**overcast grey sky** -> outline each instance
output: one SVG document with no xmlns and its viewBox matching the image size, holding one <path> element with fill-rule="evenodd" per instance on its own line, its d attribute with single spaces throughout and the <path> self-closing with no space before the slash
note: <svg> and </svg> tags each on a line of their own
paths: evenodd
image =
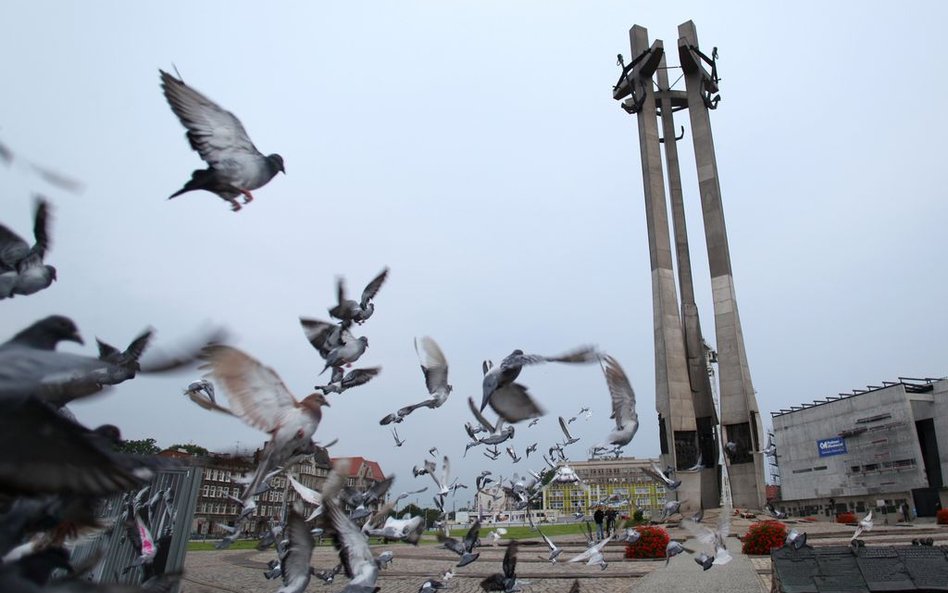
<svg viewBox="0 0 948 593">
<path fill-rule="evenodd" d="M 477 450 L 461 465 L 467 395 L 480 396 L 480 361 L 501 358 L 515 348 L 548 355 L 591 342 L 618 358 L 638 391 L 641 430 L 626 452 L 640 457 L 657 455 L 651 287 L 636 124 L 611 98 L 617 52 L 629 56 L 628 28 L 639 23 L 674 48 L 679 23 L 693 18 L 703 48 L 719 47 L 722 101 L 712 118 L 735 281 L 751 373 L 766 424 L 771 410 L 896 377 L 947 375 L 944 255 L 948 250 L 944 163 L 947 129 L 942 31 L 948 7 L 942 3 L 795 2 L 791 3 L 521 2 L 217 3 L 21 2 L 7 6 L 1 43 L 4 90 L 0 95 L 0 140 L 22 156 L 71 174 L 87 184 L 81 196 L 52 189 L 23 167 L 0 167 L 1 222 L 29 236 L 32 192 L 45 191 L 55 205 L 49 261 L 59 269 L 59 281 L 43 293 L 0 303 L 3 336 L 53 312 L 73 317 L 90 344 L 94 335 L 123 346 L 148 324 L 158 328 L 158 345 L 183 338 L 207 320 L 231 328 L 236 345 L 274 368 L 298 396 L 307 395 L 323 365 L 298 328 L 298 316 L 327 317 L 337 273 L 345 275 L 354 294 L 385 265 L 392 269 L 372 319 L 361 328 L 371 344 L 359 365 L 384 367 L 376 381 L 333 399 L 316 438 L 340 438 L 333 455 L 365 455 L 400 477 L 395 489 L 416 487 L 409 470 L 436 444 L 467 478 L 486 466 L 504 473 L 526 466 L 485 460 Z M 214 195 L 196 192 L 166 201 L 201 164 L 159 90 L 158 69 L 175 65 L 190 84 L 239 116 L 260 150 L 283 154 L 287 168 L 236 215 Z M 262 444 L 264 437 L 235 420 L 202 411 L 180 395 L 197 370 L 166 378 L 138 378 L 99 400 L 74 407 L 84 423 L 118 423 L 128 438 L 155 437 L 161 445 L 190 441 L 215 449 Z M 550 366 L 526 369 L 521 378 L 549 412 L 538 427 L 517 427 L 516 449 L 560 438 L 555 419 L 589 405 L 595 415 L 574 425 L 583 440 L 567 450 L 575 459 L 610 430 L 607 390 L 599 368 Z M 419 410 L 398 428 L 407 444 L 398 450 L 377 418 L 426 394 L 411 340 L 423 334 L 436 338 L 450 361 L 451 400 L 440 410 Z M 713 314 L 687 118 L 678 114 L 687 134 L 681 151 L 698 304 L 712 344 Z M 94 352 L 68 343 L 64 350 Z"/>
</svg>

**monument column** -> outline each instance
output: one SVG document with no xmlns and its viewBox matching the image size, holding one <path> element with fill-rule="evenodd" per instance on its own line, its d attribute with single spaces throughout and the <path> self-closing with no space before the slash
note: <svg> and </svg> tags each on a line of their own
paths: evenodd
<svg viewBox="0 0 948 593">
<path fill-rule="evenodd" d="M 715 431 L 718 421 L 708 373 L 698 310 L 695 300 L 677 143 L 673 111 L 687 107 L 687 93 L 670 89 L 666 63 L 664 55 L 657 71 L 657 90 L 655 94 L 661 117 L 665 160 L 668 177 L 668 188 L 672 214 L 686 358 L 695 414 L 699 456 L 702 467 L 702 503 L 704 508 L 715 508 L 719 506 L 720 500 L 716 469 L 719 456 Z"/>
<path fill-rule="evenodd" d="M 700 194 L 711 277 L 720 383 L 721 419 L 724 429 L 722 439 L 735 444 L 735 450 L 728 454 L 730 480 L 735 507 L 763 508 L 765 502 L 764 479 L 764 462 L 760 444 L 762 425 L 749 370 L 737 306 L 709 114 L 709 109 L 717 106 L 717 77 L 714 71 L 714 51 L 710 59 L 699 50 L 696 27 L 689 21 L 679 26 L 678 48 L 685 79 Z M 712 64 L 712 75 L 705 70 L 703 63 Z"/>
<path fill-rule="evenodd" d="M 662 462 L 678 469 L 685 469 L 694 465 L 697 459 L 696 419 L 686 361 L 684 340 L 680 318 L 670 240 L 655 97 L 653 92 L 652 77 L 663 55 L 662 42 L 656 41 L 649 47 L 647 29 L 637 25 L 629 31 L 634 66 L 625 70 L 614 90 L 614 98 L 619 99 L 631 95 L 623 105 L 626 110 L 637 115 L 652 280 L 654 335 L 656 370 L 656 407 L 659 417 Z M 684 505 L 692 509 L 701 499 L 701 480 L 699 472 L 685 472 L 676 477 L 683 482 L 677 491 L 679 499 L 690 501 Z"/>
</svg>

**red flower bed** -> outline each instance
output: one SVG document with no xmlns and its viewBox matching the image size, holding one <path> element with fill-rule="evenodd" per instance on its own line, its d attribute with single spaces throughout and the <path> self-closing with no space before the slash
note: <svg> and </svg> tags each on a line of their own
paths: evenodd
<svg viewBox="0 0 948 593">
<path fill-rule="evenodd" d="M 627 544 L 625 551 L 625 558 L 649 559 L 665 557 L 666 547 L 670 540 L 670 537 L 666 529 L 656 526 L 643 526 L 636 528 L 641 536 L 639 540 L 633 544 Z"/>
<path fill-rule="evenodd" d="M 858 522 L 855 514 L 851 512 L 845 512 L 843 513 L 839 513 L 836 517 L 836 522 L 844 524 L 854 523 Z"/>
<path fill-rule="evenodd" d="M 742 551 L 744 554 L 759 555 L 769 555 L 772 549 L 782 547 L 786 538 L 787 532 L 786 526 L 782 522 L 772 520 L 758 522 L 751 525 L 747 533 L 742 539 Z"/>
<path fill-rule="evenodd" d="M 948 524 L 948 509 L 939 509 L 936 514 L 936 520 L 937 524 Z"/>
</svg>

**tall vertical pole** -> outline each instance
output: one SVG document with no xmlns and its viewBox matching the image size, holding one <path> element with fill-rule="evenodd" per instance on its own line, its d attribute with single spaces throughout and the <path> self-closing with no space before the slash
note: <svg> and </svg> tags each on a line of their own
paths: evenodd
<svg viewBox="0 0 948 593">
<path fill-rule="evenodd" d="M 655 97 L 652 78 L 663 53 L 662 41 L 656 41 L 650 48 L 646 28 L 636 25 L 629 31 L 633 59 L 651 50 L 650 59 L 642 59 L 629 75 L 627 81 L 633 94 L 638 93 L 643 100 L 637 111 L 637 120 L 642 169 L 652 279 L 654 336 L 656 368 L 656 408 L 659 413 L 662 463 L 681 469 L 693 465 L 696 452 L 696 422 L 678 302 L 670 239 Z M 702 499 L 700 474 L 679 474 L 682 483 L 677 492 L 681 498 L 697 506 Z"/>
<path fill-rule="evenodd" d="M 703 482 L 702 491 L 702 504 L 705 509 L 718 507 L 719 499 L 716 480 L 717 440 L 715 428 L 718 422 L 716 408 L 712 395 L 697 305 L 695 299 L 686 222 L 674 117 L 673 113 L 677 103 L 680 108 L 687 106 L 687 99 L 681 91 L 671 91 L 666 63 L 664 56 L 656 73 L 658 89 L 655 94 L 661 117 L 664 149 L 674 233 L 685 347 L 696 422 L 698 455 L 688 467 L 694 465 L 700 457 L 705 469 L 700 470 Z"/>
<path fill-rule="evenodd" d="M 721 421 L 726 430 L 722 438 L 737 445 L 737 453 L 730 463 L 730 478 L 735 505 L 761 509 L 765 501 L 763 474 L 764 459 L 760 451 L 761 420 L 750 375 L 737 307 L 715 154 L 708 105 L 714 106 L 710 95 L 716 91 L 716 80 L 704 69 L 698 47 L 697 31 L 692 21 L 679 25 L 679 55 L 684 72 L 707 247 L 712 284 L 721 407 Z"/>
</svg>

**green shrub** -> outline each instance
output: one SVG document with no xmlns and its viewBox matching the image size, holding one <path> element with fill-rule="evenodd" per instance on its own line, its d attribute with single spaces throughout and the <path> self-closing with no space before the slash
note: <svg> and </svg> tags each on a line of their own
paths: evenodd
<svg viewBox="0 0 948 593">
<path fill-rule="evenodd" d="M 765 555 L 770 554 L 771 550 L 782 547 L 787 535 L 787 528 L 783 523 L 773 520 L 767 520 L 752 524 L 742 541 L 742 551 L 744 554 L 759 555 Z"/>
<path fill-rule="evenodd" d="M 633 517 L 633 520 L 636 524 L 641 523 L 644 521 L 644 512 L 640 509 L 636 509 L 633 514 L 632 519 Z"/>
</svg>

